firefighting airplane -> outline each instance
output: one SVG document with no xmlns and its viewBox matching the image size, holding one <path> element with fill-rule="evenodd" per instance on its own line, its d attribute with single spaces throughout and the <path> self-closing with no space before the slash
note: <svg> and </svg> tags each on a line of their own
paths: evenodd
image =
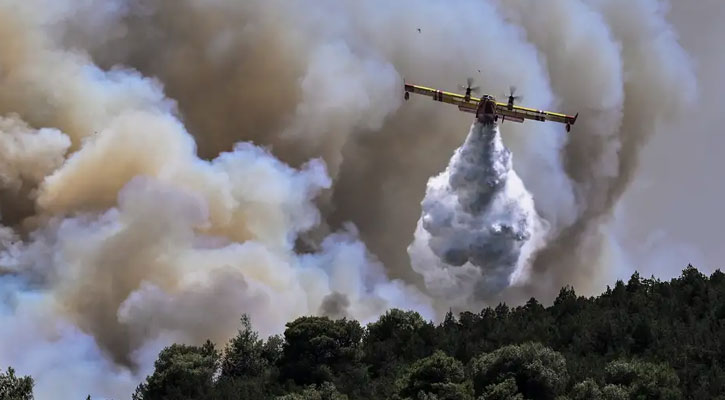
<svg viewBox="0 0 725 400">
<path fill-rule="evenodd" d="M 521 123 L 526 119 L 541 121 L 552 121 L 566 124 L 566 129 L 568 133 L 578 117 L 578 113 L 574 116 L 528 108 L 514 105 L 514 101 L 521 98 L 514 95 L 515 88 L 512 87 L 507 103 L 497 102 L 493 96 L 485 94 L 480 98 L 471 97 L 471 92 L 478 92 L 478 87 L 471 87 L 473 80 L 469 78 L 467 87 L 460 86 L 461 89 L 465 89 L 465 95 L 442 91 L 426 87 L 404 83 L 405 92 L 404 99 L 408 100 L 412 92 L 432 97 L 434 101 L 444 102 L 458 106 L 459 110 L 476 114 L 476 118 L 483 124 L 491 124 L 499 120 L 504 121 L 511 121 Z"/>
</svg>

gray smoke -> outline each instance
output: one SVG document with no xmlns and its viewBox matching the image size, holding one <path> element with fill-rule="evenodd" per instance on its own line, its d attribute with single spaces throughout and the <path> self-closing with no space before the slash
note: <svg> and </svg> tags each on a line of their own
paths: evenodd
<svg viewBox="0 0 725 400">
<path fill-rule="evenodd" d="M 320 307 L 320 314 L 335 319 L 345 318 L 348 317 L 347 309 L 350 305 L 350 302 L 345 294 L 334 292 L 324 298 Z"/>
<path fill-rule="evenodd" d="M 612 230 L 622 251 L 618 254 L 625 259 L 618 276 L 626 279 L 635 268 L 644 276 L 654 275 L 661 279 L 667 279 L 681 275 L 682 266 L 691 263 L 706 274 L 724 266 L 725 248 L 722 244 L 722 228 L 725 224 L 725 213 L 720 212 L 725 186 L 721 184 L 720 171 L 724 170 L 722 151 L 725 146 L 725 137 L 722 133 L 725 122 L 725 116 L 721 111 L 725 80 L 722 73 L 725 69 L 725 53 L 721 51 L 725 28 L 719 21 L 725 10 L 725 3 L 717 0 L 704 0 L 694 4 L 683 1 L 671 1 L 669 18 L 679 41 L 693 59 L 694 68 L 701 85 L 694 107 L 688 111 L 687 117 L 663 126 L 643 149 L 641 166 L 632 185 L 620 200 L 613 222 Z"/>
<path fill-rule="evenodd" d="M 425 197 L 422 203 L 422 214 L 415 233 L 415 239 L 409 248 L 413 268 L 423 275 L 427 288 L 439 298 L 445 298 L 449 307 L 464 307 L 484 300 L 488 300 L 509 286 L 526 280 L 529 257 L 543 242 L 547 225 L 537 214 L 532 197 L 526 190 L 521 180 L 512 169 L 512 153 L 503 145 L 497 124 L 487 126 L 475 121 L 464 143 L 454 154 L 445 171 L 429 180 Z"/>
</svg>

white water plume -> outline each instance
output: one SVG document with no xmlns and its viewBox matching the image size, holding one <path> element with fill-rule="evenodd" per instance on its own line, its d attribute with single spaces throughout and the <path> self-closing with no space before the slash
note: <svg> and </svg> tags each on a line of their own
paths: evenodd
<svg viewBox="0 0 725 400">
<path fill-rule="evenodd" d="M 437 297 L 445 298 L 450 305 L 460 307 L 475 301 L 489 299 L 509 286 L 525 282 L 531 254 L 543 244 L 548 224 L 537 215 L 533 199 L 512 167 L 512 153 L 503 145 L 497 124 L 486 125 L 475 121 L 464 144 L 456 150 L 446 170 L 429 180 L 422 206 L 422 215 L 417 225 L 414 242 L 408 248 L 414 269 L 424 276 L 427 288 Z"/>
</svg>

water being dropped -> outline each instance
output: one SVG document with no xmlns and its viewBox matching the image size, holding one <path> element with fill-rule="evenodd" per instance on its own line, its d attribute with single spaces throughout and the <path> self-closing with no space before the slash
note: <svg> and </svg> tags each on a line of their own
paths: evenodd
<svg viewBox="0 0 725 400">
<path fill-rule="evenodd" d="M 409 249 L 414 268 L 423 275 L 429 288 L 446 296 L 485 298 L 500 291 L 519 280 L 525 279 L 526 262 L 539 241 L 532 239 L 542 237 L 545 231 L 545 223 L 536 213 L 533 199 L 512 167 L 512 154 L 503 144 L 497 125 L 485 125 L 475 122 L 462 146 L 455 151 L 446 170 L 429 180 L 425 197 L 422 203 L 422 212 L 414 242 Z"/>
</svg>

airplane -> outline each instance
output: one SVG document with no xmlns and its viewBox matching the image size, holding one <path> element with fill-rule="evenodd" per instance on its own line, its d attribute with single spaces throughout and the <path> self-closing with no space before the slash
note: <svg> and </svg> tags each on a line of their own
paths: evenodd
<svg viewBox="0 0 725 400">
<path fill-rule="evenodd" d="M 478 121 L 484 124 L 493 124 L 499 120 L 523 123 L 525 119 L 541 121 L 551 121 L 566 124 L 566 131 L 569 132 L 578 118 L 578 113 L 573 116 L 514 105 L 514 101 L 520 99 L 520 96 L 514 96 L 515 87 L 511 87 L 507 103 L 497 102 L 493 96 L 485 94 L 480 98 L 472 97 L 472 93 L 478 92 L 479 87 L 471 87 L 473 80 L 468 78 L 467 87 L 458 86 L 466 91 L 464 95 L 411 84 L 404 82 L 404 100 L 408 100 L 411 92 L 432 97 L 434 101 L 444 102 L 458 106 L 459 110 L 476 114 Z"/>
</svg>

